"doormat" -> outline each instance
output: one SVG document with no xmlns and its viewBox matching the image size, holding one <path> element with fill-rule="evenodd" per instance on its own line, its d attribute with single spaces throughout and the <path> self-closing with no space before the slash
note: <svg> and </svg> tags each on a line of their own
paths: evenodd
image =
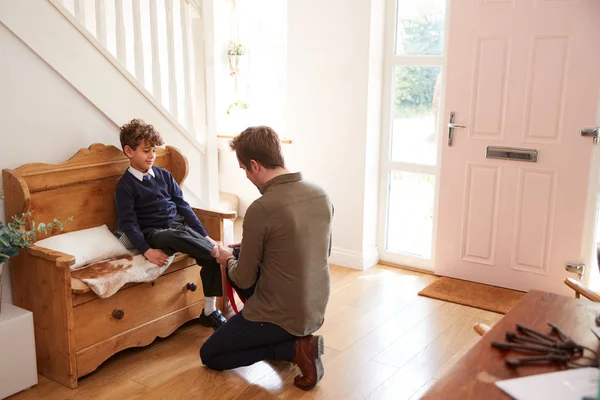
<svg viewBox="0 0 600 400">
<path fill-rule="evenodd" d="M 518 291 L 462 280 L 446 277 L 441 277 L 420 291 L 419 295 L 486 310 L 504 314 L 508 312 L 521 298 L 526 293 Z"/>
</svg>

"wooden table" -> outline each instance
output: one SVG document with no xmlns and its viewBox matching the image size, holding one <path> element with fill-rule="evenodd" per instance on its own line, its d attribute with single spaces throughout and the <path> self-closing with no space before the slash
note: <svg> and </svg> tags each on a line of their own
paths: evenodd
<svg viewBox="0 0 600 400">
<path fill-rule="evenodd" d="M 427 392 L 422 399 L 511 399 L 494 385 L 494 381 L 565 369 L 555 365 L 522 366 L 516 369 L 511 369 L 505 366 L 504 359 L 507 354 L 523 357 L 525 353 L 506 353 L 491 347 L 491 341 L 505 341 L 505 332 L 514 331 L 517 323 L 544 333 L 551 333 L 547 322 L 551 322 L 558 326 L 563 332 L 578 343 L 596 350 L 600 348 L 600 341 L 589 329 L 595 325 L 595 316 L 600 310 L 600 304 L 538 291 L 530 291 L 486 334 L 481 339 L 456 365 Z"/>
</svg>

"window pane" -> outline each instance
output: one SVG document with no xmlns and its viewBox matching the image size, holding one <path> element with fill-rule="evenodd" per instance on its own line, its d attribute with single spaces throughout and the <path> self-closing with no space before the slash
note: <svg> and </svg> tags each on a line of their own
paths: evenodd
<svg viewBox="0 0 600 400">
<path fill-rule="evenodd" d="M 432 165 L 436 164 L 437 148 L 437 124 L 441 78 L 441 67 L 395 67 L 394 113 L 393 120 L 391 146 L 391 160 L 396 161 Z"/>
<path fill-rule="evenodd" d="M 593 255 L 590 266 L 586 268 L 586 273 L 589 273 L 589 286 L 592 290 L 599 291 L 600 289 L 600 271 L 598 263 L 598 257 L 600 249 L 600 195 L 596 202 L 596 216 L 594 234 L 594 238 L 592 250 Z"/>
<path fill-rule="evenodd" d="M 432 246 L 433 218 L 435 183 L 435 176 L 427 174 L 420 174 L 396 171 L 392 171 L 390 175 L 388 201 L 388 217 L 386 241 L 386 250 L 393 252 L 413 255 L 425 258 L 431 258 Z"/>
<path fill-rule="evenodd" d="M 398 7 L 396 41 L 396 54 L 401 55 L 442 55 L 443 47 L 443 40 L 445 9 L 446 0 L 398 0 Z"/>
</svg>

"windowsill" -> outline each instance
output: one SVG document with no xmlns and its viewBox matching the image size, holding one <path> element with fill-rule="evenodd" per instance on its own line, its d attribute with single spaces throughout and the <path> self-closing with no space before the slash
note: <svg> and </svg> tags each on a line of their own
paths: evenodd
<svg viewBox="0 0 600 400">
<path fill-rule="evenodd" d="M 218 134 L 217 137 L 219 139 L 232 139 L 236 136 L 232 135 L 222 134 Z M 284 144 L 291 144 L 292 142 L 292 140 L 287 138 L 280 138 L 281 143 Z"/>
</svg>

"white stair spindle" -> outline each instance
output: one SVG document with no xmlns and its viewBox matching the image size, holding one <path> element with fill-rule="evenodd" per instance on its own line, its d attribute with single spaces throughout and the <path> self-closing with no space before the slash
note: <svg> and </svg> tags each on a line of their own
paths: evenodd
<svg viewBox="0 0 600 400">
<path fill-rule="evenodd" d="M 187 128 L 191 130 L 193 126 L 192 107 L 192 88 L 190 76 L 190 70 L 191 66 L 190 53 L 191 55 L 189 36 L 191 28 L 187 2 L 182 0 L 180 3 L 181 19 L 182 35 L 183 65 L 184 79 L 183 86 L 185 103 L 184 108 L 184 120 L 187 126 Z"/>
<path fill-rule="evenodd" d="M 194 126 L 203 126 L 206 115 L 197 112 L 195 105 L 197 101 L 203 101 L 204 85 L 204 69 L 197 66 L 196 58 L 203 62 L 205 56 L 203 36 L 205 32 L 200 2 L 195 0 L 49 0 L 69 18 L 74 17 L 80 23 L 75 25 L 90 39 L 97 38 L 91 42 L 100 50 L 116 56 L 112 60 L 132 81 L 152 101 L 161 106 L 163 112 L 191 135 L 195 135 Z"/>
<path fill-rule="evenodd" d="M 168 58 L 169 80 L 169 90 L 170 112 L 178 119 L 177 90 L 175 60 L 175 46 L 173 20 L 173 0 L 166 0 L 165 5 L 166 5 L 167 27 L 167 40 Z"/>
<path fill-rule="evenodd" d="M 135 64 L 136 78 L 143 87 L 144 85 L 144 74 L 143 51 L 142 37 L 141 26 L 141 19 L 140 0 L 133 0 L 132 6 L 133 16 L 134 38 L 134 46 Z"/>
<path fill-rule="evenodd" d="M 84 26 L 85 26 L 85 1 L 83 0 L 75 0 L 74 6 L 75 14 L 76 19 Z"/>
<path fill-rule="evenodd" d="M 116 45 L 117 57 L 120 62 L 124 65 L 126 65 L 127 56 L 126 55 L 125 22 L 124 24 L 123 5 L 123 0 L 115 0 L 115 14 L 116 36 Z"/>
<path fill-rule="evenodd" d="M 106 17 L 105 4 L 105 0 L 96 0 L 95 3 L 96 30 L 96 38 L 101 42 L 102 46 L 106 48 Z"/>
<path fill-rule="evenodd" d="M 163 104 L 162 95 L 160 63 L 159 51 L 157 6 L 156 1 L 150 1 L 150 29 L 151 37 L 152 59 L 153 93 L 155 97 L 162 106 Z"/>
</svg>

